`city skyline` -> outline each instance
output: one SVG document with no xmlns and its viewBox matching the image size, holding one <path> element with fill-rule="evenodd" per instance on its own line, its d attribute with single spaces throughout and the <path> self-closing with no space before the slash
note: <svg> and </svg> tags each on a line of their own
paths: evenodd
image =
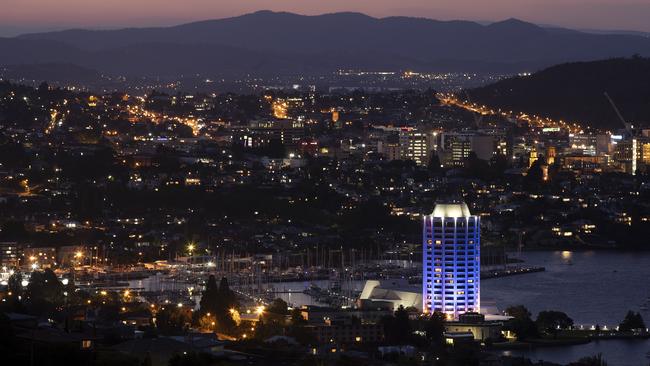
<svg viewBox="0 0 650 366">
<path fill-rule="evenodd" d="M 170 26 L 197 21 L 233 17 L 261 10 L 284 11 L 307 15 L 316 15 L 339 12 L 359 12 L 375 17 L 405 16 L 426 18 L 438 20 L 464 20 L 480 22 L 493 22 L 511 18 L 515 18 L 542 25 L 584 30 L 623 31 L 650 32 L 650 25 L 646 21 L 650 16 L 650 5 L 636 0 L 614 1 L 604 1 L 584 7 L 585 2 L 580 0 L 542 2 L 535 0 L 516 1 L 502 0 L 491 2 L 489 7 L 478 6 L 474 0 L 452 1 L 444 0 L 432 5 L 420 0 L 407 0 L 396 6 L 391 1 L 358 1 L 353 3 L 338 1 L 323 2 L 286 0 L 280 1 L 254 0 L 243 4 L 231 1 L 218 1 L 192 0 L 181 5 L 171 3 L 153 7 L 150 0 L 127 2 L 123 0 L 111 0 L 89 6 L 77 0 L 67 0 L 54 3 L 38 0 L 22 1 L 10 0 L 0 17 L 0 36 L 12 36 L 24 33 L 74 28 L 109 29 L 130 27 Z"/>
<path fill-rule="evenodd" d="M 270 365 L 447 366 L 628 366 L 647 365 L 650 358 L 650 289 L 643 285 L 650 276 L 650 45 L 650 0 L 356 0 L 184 0 L 102 0 L 3 0 L 0 15 L 0 346 L 5 363 L 50 366 L 266 366 Z"/>
</svg>

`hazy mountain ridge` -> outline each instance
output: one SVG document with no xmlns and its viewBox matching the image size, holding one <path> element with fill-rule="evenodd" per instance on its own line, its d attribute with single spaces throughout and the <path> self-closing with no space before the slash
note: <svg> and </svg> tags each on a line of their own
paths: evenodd
<svg viewBox="0 0 650 366">
<path fill-rule="evenodd" d="M 626 120 L 636 125 L 643 124 L 650 127 L 650 58 L 635 57 L 625 59 L 621 58 L 590 62 L 582 62 L 570 63 L 554 66 L 528 76 L 509 78 L 487 86 L 468 91 L 474 102 L 498 108 L 541 115 L 573 122 L 581 122 L 596 128 L 619 129 L 624 127 L 603 93 L 608 93 L 615 102 Z"/>
<path fill-rule="evenodd" d="M 635 54 L 650 55 L 650 39 L 631 35 L 598 35 L 556 28 L 549 29 L 514 19 L 484 25 L 467 21 L 440 21 L 422 18 L 399 17 L 375 18 L 360 13 L 339 13 L 310 16 L 262 11 L 237 17 L 189 23 L 171 27 L 131 28 L 116 30 L 72 30 L 30 34 L 0 40 L 0 64 L 66 62 L 106 72 L 126 75 L 173 76 L 179 73 L 208 73 L 230 75 L 251 73 L 272 74 L 309 72 L 314 73 L 330 72 L 340 68 L 373 69 L 414 69 L 424 71 L 491 71 L 506 72 L 527 71 L 561 62 L 581 60 L 590 60 Z M 43 52 L 32 49 L 38 46 L 51 51 Z M 153 61 L 149 67 L 142 66 Z"/>
</svg>

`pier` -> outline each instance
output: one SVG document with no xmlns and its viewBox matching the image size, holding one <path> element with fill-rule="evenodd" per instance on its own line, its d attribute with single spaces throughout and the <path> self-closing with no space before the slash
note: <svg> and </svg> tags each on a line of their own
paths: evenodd
<svg viewBox="0 0 650 366">
<path fill-rule="evenodd" d="M 481 272 L 481 280 L 489 279 L 505 277 L 533 273 L 544 272 L 546 269 L 540 266 L 541 267 L 527 267 L 507 269 L 484 271 Z"/>
</svg>

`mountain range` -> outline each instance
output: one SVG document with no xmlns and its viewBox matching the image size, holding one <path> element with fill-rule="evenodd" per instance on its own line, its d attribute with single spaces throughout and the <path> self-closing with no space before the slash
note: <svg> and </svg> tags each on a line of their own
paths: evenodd
<svg viewBox="0 0 650 366">
<path fill-rule="evenodd" d="M 403 17 L 374 18 L 360 13 L 339 13 L 309 16 L 281 12 L 261 11 L 237 17 L 197 22 L 170 27 L 134 28 L 115 30 L 87 30 L 77 29 L 54 32 L 27 34 L 10 38 L 0 38 L 0 65 L 49 64 L 70 64 L 112 75 L 173 77 L 196 74 L 213 76 L 321 74 L 341 69 L 386 70 L 515 72 L 532 70 L 567 61 L 584 61 L 637 54 L 650 56 L 650 38 L 625 34 L 595 34 L 559 28 L 547 28 L 513 19 L 485 25 L 468 21 L 439 21 L 421 18 Z"/>
</svg>

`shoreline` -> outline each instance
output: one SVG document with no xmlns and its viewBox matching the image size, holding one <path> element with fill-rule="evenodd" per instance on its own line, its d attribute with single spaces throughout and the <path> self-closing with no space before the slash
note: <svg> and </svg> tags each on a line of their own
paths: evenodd
<svg viewBox="0 0 650 366">
<path fill-rule="evenodd" d="M 589 335 L 584 337 L 557 339 L 533 339 L 526 341 L 503 342 L 495 343 L 486 348 L 489 350 L 530 350 L 538 348 L 559 347 L 565 347 L 588 344 L 594 341 L 627 340 L 646 340 L 650 339 L 650 333 L 646 333 L 644 334 L 627 334 L 615 335 L 599 336 Z"/>
</svg>

